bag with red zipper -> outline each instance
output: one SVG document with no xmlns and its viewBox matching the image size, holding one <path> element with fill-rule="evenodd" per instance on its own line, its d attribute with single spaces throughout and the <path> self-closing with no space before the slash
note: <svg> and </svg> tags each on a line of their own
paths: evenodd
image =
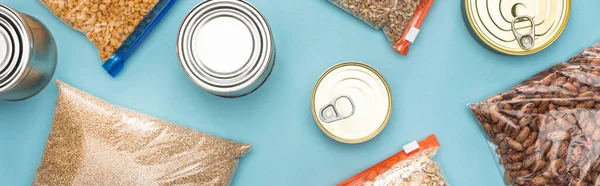
<svg viewBox="0 0 600 186">
<path fill-rule="evenodd" d="M 340 186 L 423 186 L 448 186 L 441 169 L 436 162 L 432 160 L 440 145 L 437 139 L 433 134 L 425 139 L 419 142 L 414 141 L 404 146 L 404 150 L 394 155 L 364 171 L 337 185 Z"/>
<path fill-rule="evenodd" d="M 395 50 L 405 55 L 407 55 L 410 44 L 415 40 L 420 30 L 419 29 L 427 14 L 434 0 L 328 0 L 331 2 L 367 23 L 377 29 L 382 29 Z"/>
</svg>

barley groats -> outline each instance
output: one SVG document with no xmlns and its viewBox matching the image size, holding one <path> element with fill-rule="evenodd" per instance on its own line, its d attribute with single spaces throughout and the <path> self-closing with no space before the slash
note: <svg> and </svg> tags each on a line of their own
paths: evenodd
<svg viewBox="0 0 600 186">
<path fill-rule="evenodd" d="M 166 121 L 113 105 L 61 82 L 57 82 L 59 89 L 59 95 L 52 127 L 45 149 L 41 163 L 36 172 L 33 185 L 229 185 L 234 173 L 239 158 L 249 150 L 250 146 L 182 127 Z"/>
<path fill-rule="evenodd" d="M 600 184 L 598 177 L 600 173 L 600 61 L 600 51 L 597 45 L 586 49 L 567 63 L 553 66 L 549 70 L 539 73 L 523 83 L 508 91 L 491 97 L 484 101 L 470 106 L 477 119 L 493 144 L 503 170 L 505 183 L 511 185 L 594 185 Z"/>
</svg>

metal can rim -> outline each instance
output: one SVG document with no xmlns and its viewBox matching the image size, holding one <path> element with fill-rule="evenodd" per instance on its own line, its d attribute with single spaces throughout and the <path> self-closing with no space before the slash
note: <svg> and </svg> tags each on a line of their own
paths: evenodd
<svg viewBox="0 0 600 186">
<path fill-rule="evenodd" d="M 3 86 L 0 86 L 0 93 L 9 91 L 15 88 L 26 73 L 26 68 L 29 64 L 32 56 L 33 55 L 31 47 L 33 44 L 31 29 L 24 19 L 21 17 L 17 11 L 11 8 L 4 5 L 0 5 L 0 16 L 4 16 L 6 20 L 10 23 L 14 24 L 13 29 L 20 34 L 16 37 L 20 36 L 22 48 L 21 54 L 21 58 L 16 66 L 17 70 L 16 74 L 11 77 L 7 78 L 7 84 Z"/>
<path fill-rule="evenodd" d="M 565 12 L 565 17 L 557 31 L 550 39 L 549 41 L 545 43 L 540 47 L 530 50 L 518 52 L 503 49 L 497 46 L 492 42 L 486 39 L 481 32 L 481 31 L 475 28 L 472 13 L 469 8 L 469 2 L 473 0 L 464 0 L 464 10 L 463 8 L 464 13 L 467 17 L 468 23 L 468 29 L 472 31 L 477 36 L 476 40 L 478 40 L 486 44 L 486 46 L 498 52 L 510 55 L 521 56 L 528 55 L 536 53 L 545 49 L 551 45 L 561 36 L 565 29 L 567 25 L 570 18 L 571 6 L 571 0 L 566 0 Z"/>
<path fill-rule="evenodd" d="M 332 139 L 339 142 L 349 144 L 356 144 L 368 141 L 380 134 L 387 125 L 390 119 L 391 119 L 393 98 L 392 95 L 391 90 L 388 83 L 381 73 L 380 73 L 372 67 L 364 63 L 356 61 L 345 61 L 328 68 L 326 71 L 321 74 L 314 87 L 312 92 L 311 101 L 311 111 L 315 122 L 322 132 Z M 348 139 L 341 138 L 333 134 L 328 131 L 322 126 L 323 124 L 315 113 L 316 113 L 316 109 L 314 105 L 316 93 L 318 87 L 324 78 L 330 73 L 335 70 L 347 66 L 356 66 L 364 68 L 374 73 L 383 83 L 386 89 L 388 97 L 388 107 L 385 119 L 376 131 L 375 131 L 369 135 L 362 138 L 352 140 Z"/>
<path fill-rule="evenodd" d="M 14 77 L 18 72 L 18 68 L 20 63 L 21 51 L 20 36 L 16 33 L 18 32 L 11 23 L 8 22 L 4 17 L 0 15 L 0 31 L 3 38 L 4 42 L 8 42 L 7 51 L 6 55 L 1 63 L 0 68 L 0 87 L 4 87 L 11 82 Z"/>
<path fill-rule="evenodd" d="M 196 5 L 185 17 L 178 32 L 178 36 L 176 48 L 181 67 L 189 78 L 197 85 L 214 94 L 228 94 L 237 92 L 251 86 L 265 74 L 268 68 L 273 62 L 275 51 L 275 45 L 271 29 L 266 19 L 258 9 L 251 4 L 245 1 L 223 0 L 208 0 Z M 253 20 L 254 18 L 259 22 L 252 24 L 258 28 L 259 34 L 264 41 L 260 41 L 265 48 L 258 52 L 260 55 L 249 70 L 244 74 L 249 74 L 241 78 L 234 83 L 229 84 L 226 86 L 220 86 L 214 82 L 207 81 L 192 74 L 205 73 L 203 72 L 195 72 L 198 70 L 190 69 L 189 65 L 195 62 L 187 57 L 187 51 L 184 46 L 184 35 L 188 34 L 192 22 L 194 17 L 198 17 L 197 14 L 202 13 L 199 9 L 205 6 L 219 6 L 219 3 L 232 3 L 236 5 L 242 6 L 247 9 L 244 13 L 251 15 Z"/>
</svg>

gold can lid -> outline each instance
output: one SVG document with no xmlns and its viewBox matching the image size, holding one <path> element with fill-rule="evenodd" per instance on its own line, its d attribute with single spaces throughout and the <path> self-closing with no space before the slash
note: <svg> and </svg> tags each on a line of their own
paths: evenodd
<svg viewBox="0 0 600 186">
<path fill-rule="evenodd" d="M 389 86 L 381 74 L 373 68 L 363 63 L 357 62 L 345 62 L 336 65 L 330 68 L 323 73 L 317 82 L 313 90 L 311 101 L 311 106 L 313 117 L 318 126 L 326 135 L 335 140 L 343 143 L 352 144 L 361 143 L 370 140 L 379 134 L 385 127 L 390 119 L 392 108 L 392 96 Z"/>
<path fill-rule="evenodd" d="M 567 24 L 570 12 L 570 0 L 465 0 L 464 3 L 465 18 L 477 39 L 494 50 L 503 53 L 511 55 L 526 55 L 538 52 L 544 49 L 550 45 L 560 36 Z"/>
</svg>

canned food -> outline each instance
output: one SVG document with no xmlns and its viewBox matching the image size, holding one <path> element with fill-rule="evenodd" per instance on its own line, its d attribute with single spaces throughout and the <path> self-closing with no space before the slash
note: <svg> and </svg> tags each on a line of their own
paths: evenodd
<svg viewBox="0 0 600 186">
<path fill-rule="evenodd" d="M 384 129 L 390 118 L 392 110 L 392 97 L 390 89 L 383 76 L 373 68 L 365 64 L 357 62 L 346 62 L 336 65 L 325 71 L 318 80 L 313 90 L 311 102 L 312 114 L 318 126 L 326 135 L 335 140 L 340 142 L 353 144 L 368 141 L 377 135 Z"/>
<path fill-rule="evenodd" d="M 538 52 L 546 48 L 554 42 L 561 35 L 567 24 L 570 13 L 570 0 L 530 0 L 526 1 L 518 0 L 464 0 L 463 13 L 467 24 L 473 36 L 483 45 L 495 51 L 511 55 L 526 55 Z"/>
<path fill-rule="evenodd" d="M 0 99 L 11 101 L 23 100 L 33 96 L 40 92 L 48 83 L 52 77 L 56 66 L 57 54 L 55 43 L 51 34 L 44 25 L 34 18 L 3 5 L 0 5 Z"/>
<path fill-rule="evenodd" d="M 233 0 L 208 0 L 195 7 L 188 15 L 183 22 L 179 32 L 177 43 L 178 56 L 182 67 L 190 79 L 198 85 L 213 94 L 224 97 L 238 97 L 251 93 L 266 81 L 274 65 L 275 53 L 275 48 L 271 30 L 264 16 L 254 7 L 245 1 Z"/>
</svg>

